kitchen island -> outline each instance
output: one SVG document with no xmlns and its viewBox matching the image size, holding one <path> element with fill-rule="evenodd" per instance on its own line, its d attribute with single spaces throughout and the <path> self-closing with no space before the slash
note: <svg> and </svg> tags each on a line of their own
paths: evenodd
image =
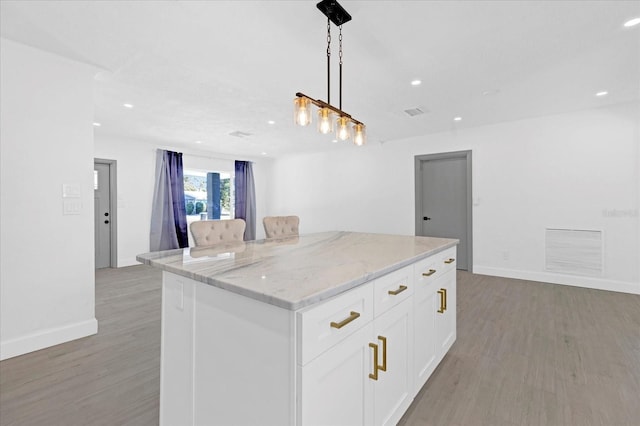
<svg viewBox="0 0 640 426">
<path fill-rule="evenodd" d="M 137 256 L 138 261 L 163 269 L 160 423 L 166 425 L 349 425 L 396 424 L 455 340 L 455 251 L 458 240 L 437 238 L 343 232 L 327 232 L 279 239 L 155 252 Z"/>
</svg>

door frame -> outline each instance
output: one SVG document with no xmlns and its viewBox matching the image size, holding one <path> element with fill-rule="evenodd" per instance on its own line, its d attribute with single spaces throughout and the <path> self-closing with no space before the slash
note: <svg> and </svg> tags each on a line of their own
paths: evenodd
<svg viewBox="0 0 640 426">
<path fill-rule="evenodd" d="M 473 240 L 472 217 L 472 150 L 467 150 L 463 151 L 458 151 L 432 154 L 416 155 L 415 158 L 415 235 L 418 235 L 422 227 L 422 207 L 423 203 L 422 194 L 422 180 L 421 165 L 423 161 L 436 160 L 454 158 L 464 158 L 466 161 L 466 168 L 467 180 L 466 185 L 467 235 L 467 255 L 468 271 L 473 273 Z"/>
<path fill-rule="evenodd" d="M 109 166 L 109 204 L 111 228 L 110 229 L 110 257 L 109 268 L 117 268 L 117 178 L 116 174 L 117 170 L 117 161 L 115 160 L 98 158 L 94 158 L 94 164 L 103 164 Z M 94 253 L 95 251 L 95 240 L 94 242 Z M 94 215 L 94 223 L 95 221 L 95 213 Z"/>
</svg>

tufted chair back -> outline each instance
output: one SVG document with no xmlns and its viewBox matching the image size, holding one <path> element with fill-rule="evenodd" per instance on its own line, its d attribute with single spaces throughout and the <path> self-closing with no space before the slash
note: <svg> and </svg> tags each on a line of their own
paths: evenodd
<svg viewBox="0 0 640 426">
<path fill-rule="evenodd" d="M 299 235 L 299 216 L 272 216 L 270 217 L 264 217 L 263 222 L 265 233 L 267 238 L 276 238 Z"/>
<path fill-rule="evenodd" d="M 209 246 L 223 243 L 227 243 L 237 241 L 243 241 L 244 233 L 246 225 L 245 221 L 241 219 L 232 219 L 230 220 L 207 220 L 195 221 L 190 224 L 190 229 L 196 246 Z"/>
</svg>

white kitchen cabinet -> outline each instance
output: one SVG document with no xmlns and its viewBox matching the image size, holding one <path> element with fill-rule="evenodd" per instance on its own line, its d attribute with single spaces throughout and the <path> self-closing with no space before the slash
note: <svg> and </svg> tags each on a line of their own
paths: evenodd
<svg viewBox="0 0 640 426">
<path fill-rule="evenodd" d="M 436 339 L 436 347 L 437 363 L 441 360 L 451 347 L 456 339 L 456 290 L 455 269 L 448 272 L 436 282 L 438 298 L 437 299 L 437 306 L 435 319 Z"/>
<path fill-rule="evenodd" d="M 298 321 L 306 324 L 303 341 L 309 341 L 314 347 L 323 345 L 319 342 L 336 340 L 341 342 L 328 349 L 309 363 L 300 367 L 298 373 L 301 382 L 300 423 L 306 425 L 393 425 L 397 423 L 413 400 L 413 305 L 411 299 L 413 292 L 413 268 L 409 266 L 382 277 L 374 282 L 372 287 L 368 285 L 302 313 Z M 366 324 L 361 321 L 366 316 L 369 294 L 374 295 L 376 318 Z M 327 326 L 331 323 L 345 325 L 339 329 Z M 361 314 L 350 322 L 347 314 Z M 342 332 L 349 337 L 342 339 L 338 337 Z M 343 318 L 343 321 L 331 321 L 331 318 Z M 344 305 L 341 312 L 337 308 L 342 302 Z M 301 353 L 309 353 L 303 349 Z"/>
<path fill-rule="evenodd" d="M 414 300 L 414 363 L 415 393 L 419 391 L 426 382 L 455 340 L 456 336 L 456 319 L 455 246 L 441 253 L 418 262 L 414 266 L 415 293 Z"/>
<path fill-rule="evenodd" d="M 438 296 L 435 290 L 435 285 L 436 280 L 424 285 L 416 290 L 414 301 L 414 342 L 415 346 L 414 351 L 414 366 L 415 388 L 416 393 L 420 390 L 434 370 L 437 364 L 436 351 L 436 325 L 435 327 L 437 304 L 439 301 Z"/>
<path fill-rule="evenodd" d="M 386 367 L 378 372 L 378 378 L 373 385 L 374 399 L 374 425 L 395 425 L 412 402 L 414 395 L 412 366 L 413 362 L 413 306 L 410 300 L 406 300 L 375 319 L 375 342 L 378 346 L 379 356 L 379 365 Z"/>
<path fill-rule="evenodd" d="M 364 426 L 373 424 L 373 382 L 368 376 L 367 372 L 372 371 L 372 350 L 369 346 L 373 332 L 373 323 L 369 323 L 332 348 L 303 367 L 298 366 L 298 378 L 300 382 L 298 413 L 298 424 L 303 425 L 320 426 L 333 425 L 337 426 L 358 425 Z"/>
<path fill-rule="evenodd" d="M 200 281 L 203 277 L 191 271 L 205 269 L 199 258 L 185 258 L 181 262 L 189 271 L 186 277 L 167 270 L 163 273 L 163 303 L 160 415 L 160 425 L 248 425 L 273 426 L 298 425 L 346 426 L 392 425 L 396 424 L 455 339 L 455 259 L 455 247 L 450 246 L 416 262 L 406 262 L 387 273 L 367 279 L 345 291 L 298 308 L 281 307 Z"/>
</svg>

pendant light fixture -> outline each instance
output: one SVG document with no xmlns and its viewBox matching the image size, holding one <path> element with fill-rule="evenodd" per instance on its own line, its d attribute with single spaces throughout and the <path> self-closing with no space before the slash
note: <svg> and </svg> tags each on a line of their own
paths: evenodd
<svg viewBox="0 0 640 426">
<path fill-rule="evenodd" d="M 342 25 L 352 19 L 346 11 L 336 0 L 322 0 L 316 6 L 327 18 L 327 102 L 309 97 L 302 93 L 298 92 L 294 101 L 294 120 L 297 125 L 306 126 L 312 122 L 311 105 L 318 107 L 317 118 L 317 128 L 320 133 L 327 134 L 334 132 L 334 123 L 337 140 L 347 141 L 353 137 L 354 144 L 363 146 L 366 141 L 365 125 L 342 110 L 342 67 L 343 63 L 342 38 Z M 330 95 L 331 23 L 339 27 L 339 107 L 337 108 L 330 104 Z"/>
</svg>

